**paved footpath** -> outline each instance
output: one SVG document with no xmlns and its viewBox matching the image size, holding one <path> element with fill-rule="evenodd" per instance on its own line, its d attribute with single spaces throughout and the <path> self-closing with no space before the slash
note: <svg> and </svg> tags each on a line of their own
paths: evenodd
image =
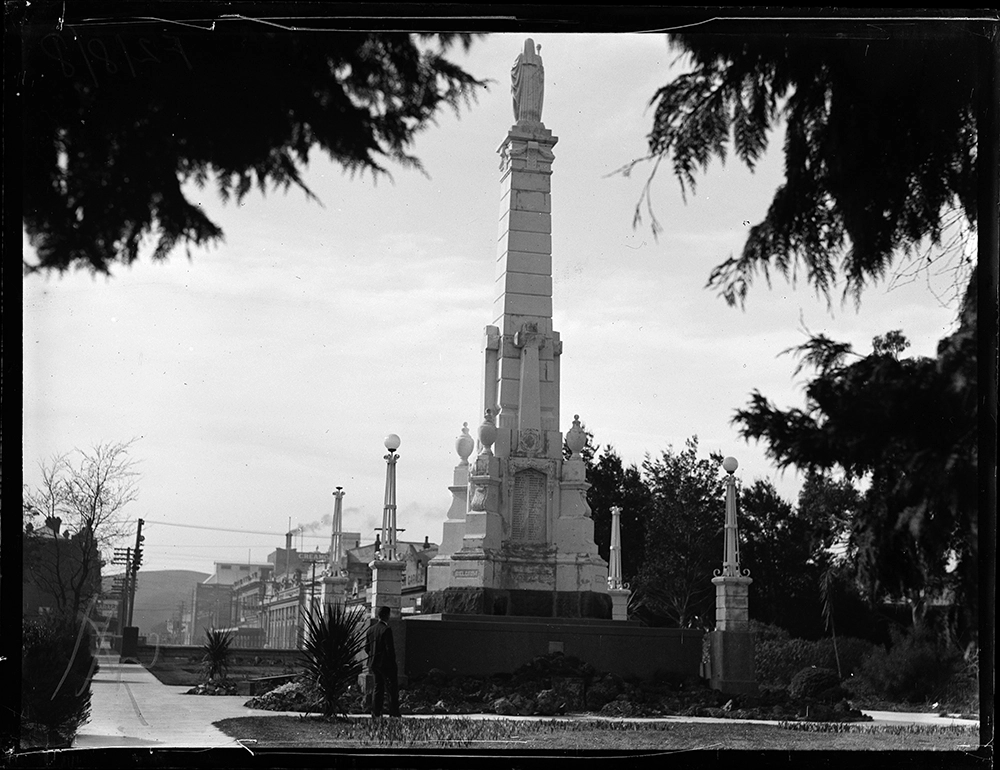
<svg viewBox="0 0 1000 770">
<path fill-rule="evenodd" d="M 232 717 L 259 716 L 275 716 L 284 713 L 298 715 L 298 712 L 279 712 L 251 709 L 244 706 L 249 696 L 191 696 L 185 694 L 189 687 L 164 685 L 141 665 L 120 663 L 118 655 L 98 655 L 100 667 L 92 682 L 91 720 L 82 727 L 72 748 L 110 748 L 139 747 L 210 748 L 241 747 L 240 743 L 213 726 L 213 722 Z M 918 713 L 872 712 L 873 721 L 865 724 L 927 724 L 942 725 L 961 724 L 976 725 L 978 721 Z M 674 716 L 628 720 L 638 722 L 675 722 L 730 723 L 738 721 L 773 725 L 778 722 L 759 720 L 736 720 Z M 519 718 L 485 714 L 463 716 L 475 719 Z M 590 716 L 546 718 L 547 719 L 595 719 Z M 518 719 L 539 719 L 539 717 L 521 717 Z M 610 722 L 624 720 L 607 718 Z"/>
<path fill-rule="evenodd" d="M 139 664 L 120 663 L 117 655 L 98 655 L 99 670 L 92 681 L 91 719 L 80 729 L 72 748 L 143 747 L 211 748 L 240 746 L 238 742 L 213 726 L 214 722 L 225 718 L 282 713 L 245 708 L 249 696 L 201 696 L 185 695 L 191 687 L 165 685 Z"/>
</svg>

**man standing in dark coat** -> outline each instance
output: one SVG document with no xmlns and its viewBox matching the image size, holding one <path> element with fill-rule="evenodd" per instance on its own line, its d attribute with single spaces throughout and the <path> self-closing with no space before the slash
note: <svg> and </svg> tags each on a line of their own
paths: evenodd
<svg viewBox="0 0 1000 770">
<path fill-rule="evenodd" d="M 387 622 L 390 616 L 390 608 L 382 606 L 378 612 L 378 621 L 370 627 L 367 633 L 366 647 L 369 669 L 375 680 L 375 684 L 371 707 L 372 717 L 381 717 L 387 688 L 389 695 L 389 717 L 400 717 L 396 658 L 392 631 Z"/>
</svg>

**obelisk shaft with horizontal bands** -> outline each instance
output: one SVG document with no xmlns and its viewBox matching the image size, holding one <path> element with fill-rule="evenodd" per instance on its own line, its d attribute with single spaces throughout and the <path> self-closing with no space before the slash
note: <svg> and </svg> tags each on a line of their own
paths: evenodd
<svg viewBox="0 0 1000 770">
<path fill-rule="evenodd" d="M 552 326 L 552 266 L 551 183 L 553 152 L 557 139 L 541 122 L 540 97 L 537 106 L 524 97 L 519 104 L 515 94 L 515 103 L 522 111 L 500 147 L 501 199 L 498 233 L 496 295 L 494 306 L 494 325 L 487 328 L 487 338 L 494 337 L 496 349 L 496 372 L 487 372 L 483 408 L 499 412 L 497 455 L 503 457 L 521 447 L 542 456 L 557 457 L 561 452 L 559 434 L 559 360 L 562 345 Z M 540 60 L 535 54 L 536 64 L 527 64 L 539 68 L 519 78 L 526 90 L 541 79 Z M 527 47 L 521 58 L 528 59 Z"/>
<path fill-rule="evenodd" d="M 485 330 L 481 412 L 476 455 L 468 464 L 467 510 L 463 522 L 447 521 L 445 530 L 453 542 L 461 531 L 461 547 L 439 554 L 429 565 L 425 612 L 529 616 L 609 618 L 612 606 L 607 593 L 607 565 L 597 552 L 586 494 L 585 465 L 580 453 L 587 439 L 577 419 L 566 437 L 571 456 L 564 460 L 559 408 L 561 340 L 553 328 L 551 185 L 553 149 L 558 139 L 540 122 L 544 83 L 541 59 L 529 38 L 512 71 L 512 91 L 515 120 L 500 147 L 501 200 L 496 261 L 496 287 L 492 323 Z"/>
</svg>

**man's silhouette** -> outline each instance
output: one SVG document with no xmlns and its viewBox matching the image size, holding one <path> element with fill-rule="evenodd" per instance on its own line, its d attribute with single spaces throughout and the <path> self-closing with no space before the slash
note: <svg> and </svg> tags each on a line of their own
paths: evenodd
<svg viewBox="0 0 1000 770">
<path fill-rule="evenodd" d="M 370 627 L 367 633 L 367 642 L 366 646 L 369 669 L 375 680 L 375 686 L 371 706 L 372 717 L 381 717 L 387 688 L 389 695 L 389 717 L 399 717 L 398 686 L 396 659 L 392 631 L 388 624 L 390 608 L 382 606 L 378 612 L 378 621 Z"/>
</svg>

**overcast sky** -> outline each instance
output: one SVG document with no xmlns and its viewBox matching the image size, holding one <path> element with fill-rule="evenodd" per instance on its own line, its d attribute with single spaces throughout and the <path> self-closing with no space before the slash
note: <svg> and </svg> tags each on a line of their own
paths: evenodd
<svg viewBox="0 0 1000 770">
<path fill-rule="evenodd" d="M 762 447 L 743 442 L 729 420 L 755 387 L 782 406 L 801 405 L 803 377 L 793 378 L 794 358 L 777 354 L 820 331 L 868 353 L 873 335 L 901 328 L 913 343 L 909 355 L 933 355 L 938 340 L 954 329 L 955 308 L 942 304 L 922 280 L 890 290 L 888 283 L 867 290 L 860 309 L 819 298 L 805 285 L 755 283 L 741 312 L 704 287 L 712 267 L 741 249 L 749 225 L 760 221 L 781 178 L 781 136 L 754 174 L 735 161 L 711 165 L 686 203 L 666 165 L 653 185 L 653 202 L 664 232 L 655 240 L 646 221 L 633 229 L 633 212 L 650 167 L 641 165 L 629 179 L 612 172 L 645 153 L 650 98 L 681 66 L 663 36 L 495 34 L 452 57 L 474 75 L 495 81 L 460 118 L 445 112 L 414 146 L 429 175 L 393 168 L 394 181 L 349 177 L 317 152 L 305 177 L 322 206 L 297 191 L 249 195 L 242 205 L 222 204 L 210 189 L 189 191 L 227 235 L 220 247 L 176 251 L 168 263 L 115 269 L 110 280 L 79 273 L 24 281 L 24 481 L 37 483 L 37 462 L 63 451 L 138 437 L 133 450 L 143 476 L 132 516 L 147 521 L 145 568 L 212 571 L 214 560 L 265 560 L 291 526 L 318 524 L 332 512 L 334 487 L 344 487 L 344 526 L 370 540 L 381 521 L 385 469 L 383 436 L 401 436 L 397 480 L 401 540 L 440 541 L 462 422 L 477 426 L 483 327 L 491 322 L 500 191 L 497 148 L 511 126 L 510 67 L 527 36 L 541 44 L 546 80 L 543 122 L 557 137 L 552 183 L 554 326 L 564 342 L 561 400 L 562 431 L 577 413 L 600 446 L 612 444 L 627 464 L 698 435 L 703 456 L 714 450 L 737 457 L 744 482 L 768 477 L 793 502 L 801 481 L 793 472 L 778 474 L 766 461 Z M 308 550 L 328 544 L 329 526 L 323 524 L 295 542 Z"/>
</svg>

